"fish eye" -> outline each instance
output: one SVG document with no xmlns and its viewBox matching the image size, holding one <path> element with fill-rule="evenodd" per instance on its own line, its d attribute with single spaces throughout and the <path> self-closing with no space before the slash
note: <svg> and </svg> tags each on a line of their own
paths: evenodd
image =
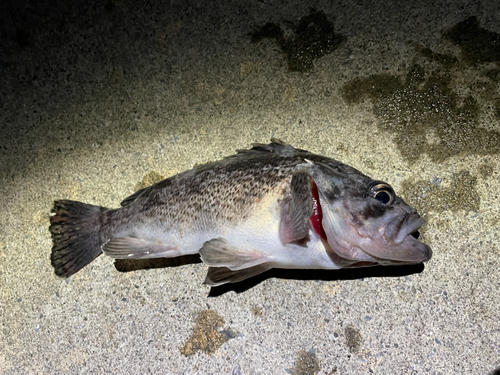
<svg viewBox="0 0 500 375">
<path fill-rule="evenodd" d="M 369 189 L 370 196 L 376 199 L 384 205 L 388 205 L 392 204 L 395 198 L 395 193 L 391 186 L 383 182 L 375 181 Z"/>
</svg>

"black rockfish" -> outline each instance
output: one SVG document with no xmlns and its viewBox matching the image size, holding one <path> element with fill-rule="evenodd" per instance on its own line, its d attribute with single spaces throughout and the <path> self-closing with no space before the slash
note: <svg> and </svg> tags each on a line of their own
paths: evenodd
<svg viewBox="0 0 500 375">
<path fill-rule="evenodd" d="M 220 161 L 209 163 L 171 177 L 139 191 L 124 200 L 119 209 L 111 209 L 68 200 L 56 200 L 52 211 L 50 230 L 53 241 L 51 262 L 58 276 L 69 277 L 91 262 L 94 258 L 103 253 L 113 258 L 136 259 L 170 257 L 199 253 L 203 262 L 209 266 L 206 283 L 213 286 L 243 280 L 273 268 L 310 269 L 334 269 L 384 265 L 416 264 L 430 260 L 432 252 L 429 247 L 412 236 L 425 222 L 414 209 L 406 204 L 387 183 L 374 180 L 351 167 L 332 159 L 295 148 L 273 138 L 270 144 L 254 144 L 251 150 L 243 150 Z"/>
</svg>

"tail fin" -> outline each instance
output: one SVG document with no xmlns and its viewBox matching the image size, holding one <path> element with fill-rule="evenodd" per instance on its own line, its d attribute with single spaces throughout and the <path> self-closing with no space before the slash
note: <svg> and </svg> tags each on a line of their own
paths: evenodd
<svg viewBox="0 0 500 375">
<path fill-rule="evenodd" d="M 54 202 L 54 206 L 51 212 L 56 214 L 50 218 L 51 224 L 49 228 L 52 236 L 53 244 L 51 256 L 51 263 L 55 270 L 56 275 L 63 277 L 69 277 L 94 260 L 97 256 L 101 254 L 101 246 L 105 240 L 102 238 L 101 223 L 101 214 L 107 210 L 106 208 L 69 200 L 59 200 Z"/>
</svg>

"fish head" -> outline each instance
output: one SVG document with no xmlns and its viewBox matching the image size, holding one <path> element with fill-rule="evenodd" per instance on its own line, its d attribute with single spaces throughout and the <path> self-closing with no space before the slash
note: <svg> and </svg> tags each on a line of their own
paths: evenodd
<svg viewBox="0 0 500 375">
<path fill-rule="evenodd" d="M 426 222 L 415 209 L 405 203 L 403 199 L 397 196 L 390 185 L 381 181 L 375 181 L 349 166 L 340 167 L 319 162 L 314 163 L 310 162 L 310 172 L 314 191 L 316 187 L 320 207 L 322 228 L 330 258 L 343 267 L 357 267 L 375 265 L 392 265 L 415 264 L 428 261 L 432 255 L 430 247 L 418 240 L 418 229 Z"/>
</svg>

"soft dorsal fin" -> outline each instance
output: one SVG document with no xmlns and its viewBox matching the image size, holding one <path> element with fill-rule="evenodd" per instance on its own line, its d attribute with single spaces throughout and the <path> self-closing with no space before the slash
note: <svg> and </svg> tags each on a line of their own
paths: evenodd
<svg viewBox="0 0 500 375">
<path fill-rule="evenodd" d="M 128 197 L 123 200 L 120 204 L 122 207 L 130 204 L 136 200 L 143 192 L 149 188 L 149 185 L 148 187 L 141 189 L 137 191 Z"/>
</svg>

